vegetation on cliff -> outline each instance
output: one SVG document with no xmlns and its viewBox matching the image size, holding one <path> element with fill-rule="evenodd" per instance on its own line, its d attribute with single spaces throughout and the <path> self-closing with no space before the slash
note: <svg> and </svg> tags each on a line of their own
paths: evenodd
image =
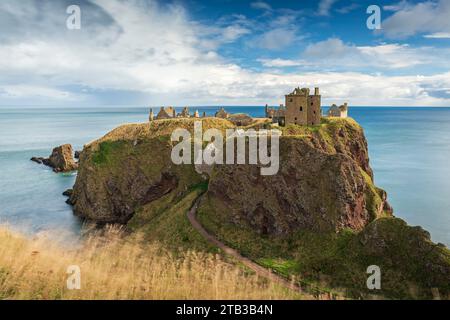
<svg viewBox="0 0 450 320">
<path fill-rule="evenodd" d="M 216 165 L 209 176 L 199 174 L 193 165 L 174 165 L 169 157 L 172 147 L 170 135 L 175 128 L 184 127 L 192 132 L 195 119 L 157 120 L 147 124 L 121 126 L 97 141 L 86 146 L 81 155 L 79 172 L 71 199 L 76 214 L 94 221 L 127 223 L 130 229 L 143 232 L 146 239 L 160 241 L 174 250 L 193 248 L 216 253 L 188 223 L 185 213 L 199 195 L 203 194 L 197 216 L 205 228 L 221 240 L 250 258 L 286 276 L 295 276 L 304 282 L 332 290 L 340 291 L 352 297 L 366 297 L 375 293 L 380 297 L 405 298 L 432 298 L 432 288 L 437 288 L 444 297 L 450 292 L 446 280 L 450 277 L 449 250 L 431 242 L 427 234 L 410 227 L 400 220 L 392 217 L 392 210 L 386 200 L 386 193 L 374 185 L 372 171 L 370 167 L 366 140 L 362 129 L 353 119 L 324 119 L 320 126 L 289 126 L 281 128 L 283 135 L 280 139 L 280 170 L 276 176 L 261 176 L 256 165 Z M 373 292 L 366 288 L 367 267 L 372 264 L 380 266 L 382 273 L 382 290 Z M 229 121 L 215 118 L 203 118 L 203 129 L 216 128 L 223 130 L 234 127 Z M 270 128 L 271 124 L 260 122 L 256 126 Z"/>
</svg>

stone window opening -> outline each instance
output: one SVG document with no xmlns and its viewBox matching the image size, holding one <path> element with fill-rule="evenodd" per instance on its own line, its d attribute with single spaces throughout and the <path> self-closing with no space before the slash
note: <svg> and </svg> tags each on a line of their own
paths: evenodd
<svg viewBox="0 0 450 320">
<path fill-rule="evenodd" d="M 303 107 L 301 105 L 299 109 L 300 111 L 301 113 L 303 111 Z"/>
</svg>

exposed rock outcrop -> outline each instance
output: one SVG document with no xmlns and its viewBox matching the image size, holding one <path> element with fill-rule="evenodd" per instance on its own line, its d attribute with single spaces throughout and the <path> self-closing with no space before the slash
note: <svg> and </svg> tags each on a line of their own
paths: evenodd
<svg viewBox="0 0 450 320">
<path fill-rule="evenodd" d="M 43 164 L 52 168 L 54 172 L 66 172 L 73 171 L 78 169 L 78 165 L 75 161 L 73 157 L 73 150 L 71 144 L 67 144 L 59 146 L 53 149 L 52 153 L 49 158 L 36 157 L 32 157 L 30 160 L 35 162 L 39 164 Z"/>
<path fill-rule="evenodd" d="M 382 213 L 384 204 L 379 194 L 374 189 L 356 162 L 352 159 L 342 154 L 328 155 L 298 139 L 281 138 L 281 145 L 282 152 L 279 174 L 272 176 L 259 176 L 259 168 L 247 165 L 235 166 L 217 166 L 216 171 L 210 181 L 208 196 L 215 201 L 219 202 L 228 209 L 230 217 L 235 224 L 246 224 L 263 234 L 289 234 L 297 230 L 304 229 L 316 231 L 337 231 L 347 228 L 361 230 L 364 226 Z M 369 207 L 368 196 L 378 199 L 375 207 Z"/>
<path fill-rule="evenodd" d="M 367 144 L 362 130 L 352 119 L 327 122 L 319 130 L 308 132 L 297 132 L 302 127 L 286 128 L 280 141 L 280 170 L 275 176 L 261 176 L 258 167 L 251 165 L 220 165 L 209 169 L 210 178 L 208 196 L 215 201 L 219 202 L 229 210 L 229 219 L 236 224 L 247 224 L 264 234 L 288 234 L 300 229 L 319 231 L 338 231 L 345 228 L 360 230 L 376 217 L 387 214 L 386 194 L 373 185 L 367 150 Z M 170 158 L 171 144 L 160 131 L 148 139 L 131 134 L 131 130 L 141 131 L 138 125 L 134 127 L 118 128 L 123 138 L 115 136 L 113 141 L 107 136 L 87 147 L 81 154 L 80 168 L 71 201 L 77 215 L 97 221 L 126 223 L 140 206 L 158 199 L 179 188 L 179 182 L 188 173 L 197 177 L 182 184 L 184 188 L 208 176 L 197 174 L 199 170 L 192 165 L 174 166 Z M 221 120 L 228 127 L 234 126 L 226 120 Z M 205 126 L 212 120 L 204 119 Z M 150 166 L 159 170 L 148 170 Z M 191 126 L 193 121 L 186 120 Z"/>
<path fill-rule="evenodd" d="M 393 212 L 386 200 L 386 193 L 373 185 L 367 150 L 367 143 L 362 130 L 353 120 L 335 120 L 318 130 L 303 136 L 304 132 L 295 132 L 296 128 L 287 128 L 280 140 L 280 170 L 275 176 L 261 176 L 257 167 L 249 165 L 229 166 L 216 166 L 215 172 L 210 181 L 208 195 L 211 201 L 228 210 L 231 221 L 238 225 L 248 225 L 262 234 L 272 234 L 287 235 L 297 230 L 326 231 L 336 232 L 346 228 L 360 230 L 372 220 L 383 215 L 389 215 Z"/>
<path fill-rule="evenodd" d="M 43 164 L 46 159 L 47 158 L 39 157 L 32 157 L 30 160 L 39 164 Z"/>
<path fill-rule="evenodd" d="M 193 166 L 175 166 L 171 160 L 171 154 L 172 144 L 169 137 L 173 129 L 187 122 L 193 124 L 193 120 L 160 120 L 152 122 L 150 128 L 136 125 L 120 127 L 98 141 L 86 146 L 80 156 L 80 166 L 74 188 L 74 192 L 70 199 L 74 206 L 74 211 L 77 216 L 102 223 L 126 223 L 140 207 L 154 202 L 167 196 L 174 197 L 181 195 L 191 186 L 204 180 L 201 175 L 197 174 Z"/>
<path fill-rule="evenodd" d="M 78 169 L 78 164 L 74 161 L 73 154 L 73 150 L 71 144 L 67 144 L 54 148 L 48 160 L 48 165 L 52 167 L 55 172 L 65 172 L 72 171 Z"/>
</svg>

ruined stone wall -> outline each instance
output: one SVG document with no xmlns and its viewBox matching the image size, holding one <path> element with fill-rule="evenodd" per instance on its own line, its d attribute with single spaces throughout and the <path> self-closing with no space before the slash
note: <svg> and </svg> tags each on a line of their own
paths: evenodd
<svg viewBox="0 0 450 320">
<path fill-rule="evenodd" d="M 296 124 L 303 125 L 307 124 L 308 118 L 308 96 L 292 95 L 286 95 L 286 108 L 285 117 L 286 125 L 292 124 Z"/>
<path fill-rule="evenodd" d="M 307 124 L 310 125 L 317 125 L 321 123 L 321 112 L 322 114 L 321 107 L 321 96 L 319 95 L 310 95 L 308 101 L 308 115 Z"/>
</svg>

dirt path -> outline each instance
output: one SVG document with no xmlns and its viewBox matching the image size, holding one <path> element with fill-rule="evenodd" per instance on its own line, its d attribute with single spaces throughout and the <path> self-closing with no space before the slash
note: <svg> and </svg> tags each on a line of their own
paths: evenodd
<svg viewBox="0 0 450 320">
<path fill-rule="evenodd" d="M 301 287 L 294 283 L 289 281 L 282 277 L 259 265 L 251 260 L 247 258 L 242 256 L 239 252 L 229 247 L 220 241 L 215 237 L 206 231 L 200 223 L 196 218 L 196 214 L 197 210 L 201 197 L 198 198 L 193 206 L 189 211 L 187 215 L 190 222 L 195 229 L 210 243 L 216 246 L 229 255 L 233 257 L 249 268 L 253 270 L 258 276 L 264 277 L 281 285 L 291 290 L 302 293 L 314 300 L 314 297 L 304 293 Z"/>
</svg>

